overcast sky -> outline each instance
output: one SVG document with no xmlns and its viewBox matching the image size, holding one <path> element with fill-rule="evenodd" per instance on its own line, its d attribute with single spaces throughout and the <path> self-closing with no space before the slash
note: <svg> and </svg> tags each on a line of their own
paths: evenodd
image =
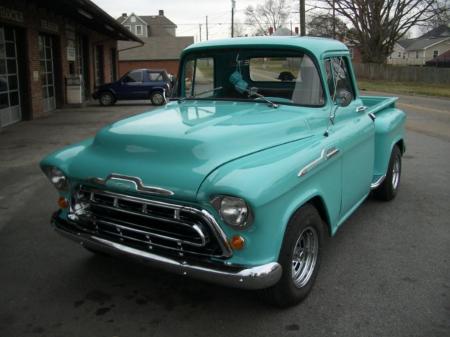
<svg viewBox="0 0 450 337">
<path fill-rule="evenodd" d="M 114 17 L 118 17 L 123 13 L 129 14 L 133 12 L 138 15 L 157 15 L 160 9 L 164 10 L 165 16 L 178 25 L 177 35 L 181 36 L 186 35 L 194 35 L 197 41 L 199 33 L 199 24 L 202 24 L 202 38 L 205 39 L 205 18 L 208 14 L 209 26 L 209 38 L 219 38 L 228 37 L 230 33 L 231 11 L 231 0 L 169 0 L 161 1 L 139 0 L 94 0 L 92 1 Z M 241 23 L 245 23 L 244 11 L 247 6 L 261 3 L 261 0 L 236 0 L 236 20 Z"/>
</svg>

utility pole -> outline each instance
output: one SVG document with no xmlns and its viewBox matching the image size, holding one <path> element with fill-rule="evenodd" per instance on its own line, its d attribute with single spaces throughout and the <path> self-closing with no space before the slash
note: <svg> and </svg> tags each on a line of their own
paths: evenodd
<svg viewBox="0 0 450 337">
<path fill-rule="evenodd" d="M 205 27 L 206 31 L 206 40 L 209 40 L 208 24 L 208 16 L 206 16 L 206 29 Z"/>
<path fill-rule="evenodd" d="M 306 27 L 305 16 L 306 18 L 305 11 L 306 11 L 305 6 L 305 0 L 300 0 L 299 3 L 300 22 L 300 34 L 301 36 L 305 36 L 306 34 Z"/>
<path fill-rule="evenodd" d="M 236 0 L 231 0 L 232 5 L 231 18 L 231 36 L 233 39 L 234 35 L 234 14 L 236 2 Z"/>
<path fill-rule="evenodd" d="M 333 0 L 332 5 L 333 9 L 332 7 L 332 15 L 333 31 L 333 39 L 337 38 L 336 37 L 336 24 L 335 7 L 335 0 Z"/>
<path fill-rule="evenodd" d="M 199 41 L 202 41 L 202 24 L 199 24 Z"/>
</svg>

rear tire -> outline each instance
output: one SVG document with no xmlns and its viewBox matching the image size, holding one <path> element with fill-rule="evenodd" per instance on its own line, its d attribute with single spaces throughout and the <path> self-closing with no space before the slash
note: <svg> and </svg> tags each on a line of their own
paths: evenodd
<svg viewBox="0 0 450 337">
<path fill-rule="evenodd" d="M 264 290 L 266 298 L 270 303 L 280 307 L 287 307 L 295 305 L 305 299 L 310 292 L 318 273 L 324 233 L 324 224 L 316 208 L 310 204 L 306 204 L 300 208 L 292 218 L 287 226 L 279 258 L 279 263 L 281 264 L 283 272 L 281 279 L 275 286 Z"/>
<path fill-rule="evenodd" d="M 114 95 L 112 93 L 108 92 L 102 92 L 99 97 L 99 101 L 100 105 L 105 106 L 110 106 L 114 104 L 115 104 L 116 100 Z"/>
<path fill-rule="evenodd" d="M 159 92 L 155 92 L 151 94 L 151 98 L 150 98 L 153 105 L 157 106 L 161 106 L 161 105 L 165 104 L 166 101 L 164 96 L 163 93 Z"/>
<path fill-rule="evenodd" d="M 396 144 L 392 151 L 389 163 L 387 172 L 386 177 L 383 182 L 378 188 L 373 191 L 375 198 L 385 201 L 389 201 L 395 198 L 398 192 L 399 187 L 400 183 L 401 173 L 401 152 L 398 146 Z"/>
</svg>

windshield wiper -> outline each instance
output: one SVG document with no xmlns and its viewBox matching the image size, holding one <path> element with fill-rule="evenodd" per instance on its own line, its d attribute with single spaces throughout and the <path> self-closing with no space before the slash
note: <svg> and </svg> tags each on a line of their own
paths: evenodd
<svg viewBox="0 0 450 337">
<path fill-rule="evenodd" d="M 194 95 L 188 97 L 186 96 L 179 99 L 178 102 L 182 102 L 187 99 L 190 99 L 195 98 L 201 95 L 214 92 L 218 90 L 220 90 L 224 88 L 221 86 L 209 90 L 198 93 Z"/>
<path fill-rule="evenodd" d="M 270 106 L 274 108 L 278 108 L 278 104 L 275 103 L 270 100 L 261 94 L 258 93 L 258 88 L 254 87 L 251 87 L 248 91 L 248 95 L 249 97 L 253 97 L 255 96 L 265 101 Z"/>
</svg>

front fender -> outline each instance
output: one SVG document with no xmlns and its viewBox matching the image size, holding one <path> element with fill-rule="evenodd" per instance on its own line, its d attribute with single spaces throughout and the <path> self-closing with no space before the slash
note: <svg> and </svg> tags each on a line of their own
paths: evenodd
<svg viewBox="0 0 450 337">
<path fill-rule="evenodd" d="M 65 174 L 70 175 L 70 165 L 72 161 L 76 156 L 87 148 L 93 144 L 94 138 L 92 137 L 75 144 L 73 144 L 58 150 L 48 155 L 41 160 L 40 165 L 41 169 L 45 166 L 53 166 L 57 167 L 65 173 Z"/>
<path fill-rule="evenodd" d="M 256 265 L 277 261 L 287 224 L 298 208 L 315 197 L 319 197 L 323 201 L 325 212 L 325 217 L 329 222 L 333 234 L 340 210 L 341 188 L 340 184 L 341 160 L 339 155 L 330 160 L 304 177 L 298 177 L 299 170 L 314 159 L 323 147 L 321 140 L 325 137 L 310 137 L 310 138 L 294 142 L 256 153 L 230 162 L 218 168 L 207 177 L 200 187 L 197 196 L 200 203 L 214 214 L 228 237 L 235 235 L 242 235 L 247 243 L 242 251 L 235 251 L 230 261 L 237 264 Z M 210 199 L 218 195 L 231 195 L 240 197 L 245 199 L 252 209 L 254 216 L 254 222 L 247 230 L 236 230 L 224 224 L 220 217 L 210 204 Z"/>
</svg>

